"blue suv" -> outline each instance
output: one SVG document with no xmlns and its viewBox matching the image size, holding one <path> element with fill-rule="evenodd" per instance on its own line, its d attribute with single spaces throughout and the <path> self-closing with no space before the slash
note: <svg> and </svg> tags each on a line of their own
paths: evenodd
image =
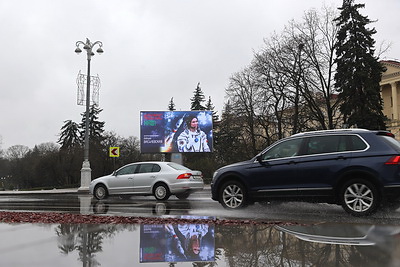
<svg viewBox="0 0 400 267">
<path fill-rule="evenodd" d="M 339 204 L 350 214 L 358 216 L 368 215 L 374 212 L 383 204 L 396 203 L 400 195 L 400 144 L 389 131 L 373 131 L 361 129 L 341 129 L 300 133 L 281 140 L 271 145 L 251 160 L 230 165 L 220 168 L 214 173 L 211 185 L 212 191 L 212 199 L 220 202 L 227 209 L 238 209 L 256 201 L 289 200 Z"/>
</svg>

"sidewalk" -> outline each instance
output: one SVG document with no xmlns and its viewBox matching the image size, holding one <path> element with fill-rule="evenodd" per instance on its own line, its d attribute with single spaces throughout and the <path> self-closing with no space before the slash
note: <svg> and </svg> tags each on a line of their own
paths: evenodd
<svg viewBox="0 0 400 267">
<path fill-rule="evenodd" d="M 59 189 L 39 190 L 10 190 L 0 191 L 0 195 L 10 195 L 29 194 L 72 194 L 76 193 L 77 194 L 89 194 L 87 193 L 82 193 L 78 192 L 78 188 L 70 188 L 66 189 Z"/>
</svg>

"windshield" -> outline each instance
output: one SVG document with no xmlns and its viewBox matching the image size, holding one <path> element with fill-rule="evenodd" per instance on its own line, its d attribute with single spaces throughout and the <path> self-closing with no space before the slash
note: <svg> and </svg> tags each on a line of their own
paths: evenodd
<svg viewBox="0 0 400 267">
<path fill-rule="evenodd" d="M 181 170 L 190 171 L 190 169 L 182 165 L 175 163 L 171 162 L 171 163 L 166 164 L 176 170 Z"/>
</svg>

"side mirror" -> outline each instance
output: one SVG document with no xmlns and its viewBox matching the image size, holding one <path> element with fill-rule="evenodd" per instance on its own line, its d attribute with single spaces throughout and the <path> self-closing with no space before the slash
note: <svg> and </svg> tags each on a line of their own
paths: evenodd
<svg viewBox="0 0 400 267">
<path fill-rule="evenodd" d="M 263 163 L 262 154 L 259 154 L 256 158 L 256 159 L 261 165 Z"/>
</svg>

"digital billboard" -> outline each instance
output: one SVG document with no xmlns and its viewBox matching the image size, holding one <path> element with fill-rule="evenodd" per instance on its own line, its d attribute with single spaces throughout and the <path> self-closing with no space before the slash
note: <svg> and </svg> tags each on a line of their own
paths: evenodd
<svg viewBox="0 0 400 267">
<path fill-rule="evenodd" d="M 151 225 L 141 224 L 140 227 L 140 263 L 151 262 L 188 262 L 215 261 L 215 244 L 214 225 L 202 224 L 166 224 L 162 225 L 150 224 Z"/>
<path fill-rule="evenodd" d="M 141 153 L 157 153 L 202 152 L 212 152 L 213 148 L 212 121 L 212 111 L 141 111 L 140 118 L 140 127 Z"/>
</svg>

